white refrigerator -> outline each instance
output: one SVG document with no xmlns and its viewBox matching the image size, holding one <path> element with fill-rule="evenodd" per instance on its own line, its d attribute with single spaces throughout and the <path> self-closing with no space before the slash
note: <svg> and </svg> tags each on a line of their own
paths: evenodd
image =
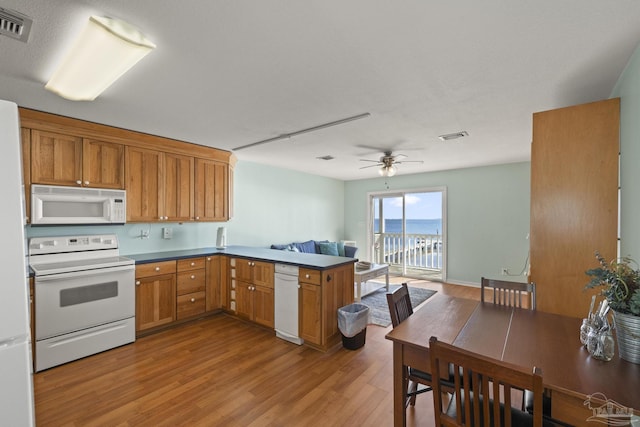
<svg viewBox="0 0 640 427">
<path fill-rule="evenodd" d="M 20 129 L 18 110 L 16 103 L 0 100 L 0 169 L 2 173 L 0 220 L 1 237 L 6 248 L 3 252 L 0 282 L 0 424 L 8 426 L 35 426 L 32 361 L 30 340 L 28 287 L 24 227 L 24 213 Z"/>
</svg>

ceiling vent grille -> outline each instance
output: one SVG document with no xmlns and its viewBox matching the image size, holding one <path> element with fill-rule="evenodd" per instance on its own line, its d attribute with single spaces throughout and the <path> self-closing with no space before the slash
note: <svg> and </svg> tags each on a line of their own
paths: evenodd
<svg viewBox="0 0 640 427">
<path fill-rule="evenodd" d="M 335 159 L 333 156 L 329 155 L 324 155 L 326 156 L 316 157 L 316 159 L 323 160 L 327 161 Z"/>
<path fill-rule="evenodd" d="M 0 34 L 25 42 L 27 43 L 32 24 L 32 19 L 22 14 L 12 10 L 6 9 L 0 7 Z"/>
</svg>

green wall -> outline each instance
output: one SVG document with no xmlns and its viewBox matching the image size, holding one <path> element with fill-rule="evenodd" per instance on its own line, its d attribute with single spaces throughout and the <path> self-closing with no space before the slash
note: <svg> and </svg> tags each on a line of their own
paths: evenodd
<svg viewBox="0 0 640 427">
<path fill-rule="evenodd" d="M 340 240 L 344 232 L 344 185 L 343 181 L 247 162 L 239 161 L 235 169 L 234 179 L 235 183 L 235 215 L 228 223 L 184 223 L 127 224 L 123 226 L 27 227 L 27 237 L 82 234 L 117 233 L 122 254 L 129 254 L 209 247 L 215 246 L 218 226 L 226 226 L 228 245 L 269 246 L 273 243 L 285 243 L 315 239 Z M 172 227 L 174 237 L 170 240 L 161 239 L 163 227 Z M 150 238 L 139 239 L 140 231 L 150 229 Z"/>
<path fill-rule="evenodd" d="M 631 58 L 625 70 L 621 75 L 612 93 L 612 97 L 621 97 L 621 115 L 620 140 L 621 144 L 620 177 L 621 192 L 620 197 L 620 256 L 628 255 L 640 262 L 640 192 L 637 185 L 640 180 L 640 168 L 637 162 L 640 160 L 640 48 L 638 47 Z"/>
<path fill-rule="evenodd" d="M 463 169 L 429 173 L 397 176 L 387 179 L 388 189 L 383 178 L 347 182 L 345 189 L 345 239 L 356 241 L 360 249 L 357 256 L 362 259 L 370 259 L 367 243 L 366 217 L 367 213 L 367 194 L 371 192 L 420 189 L 432 187 L 447 187 L 447 282 L 465 284 L 479 284 L 481 277 L 500 277 L 501 268 L 506 267 L 513 273 L 519 273 L 524 269 L 528 254 L 529 243 L 527 237 L 529 232 L 530 204 L 530 162 Z M 526 276 L 507 277 L 514 281 L 526 281 Z"/>
</svg>

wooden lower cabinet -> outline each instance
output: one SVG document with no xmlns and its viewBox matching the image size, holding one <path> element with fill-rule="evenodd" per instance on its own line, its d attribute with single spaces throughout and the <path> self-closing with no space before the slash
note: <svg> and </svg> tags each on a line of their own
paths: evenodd
<svg viewBox="0 0 640 427">
<path fill-rule="evenodd" d="M 176 261 L 166 261 L 155 263 L 143 264 L 136 267 L 136 333 L 169 324 L 176 320 Z"/>
<path fill-rule="evenodd" d="M 205 281 L 206 291 L 206 298 L 205 311 L 209 312 L 215 310 L 222 308 L 221 284 L 222 283 L 222 267 L 224 264 L 226 257 L 220 256 L 207 256 L 206 259 L 205 273 L 206 277 Z"/>
<path fill-rule="evenodd" d="M 235 290 L 236 292 L 236 315 L 247 320 L 249 320 L 270 328 L 274 328 L 274 291 L 273 287 L 263 286 L 253 284 L 242 281 L 237 281 Z"/>
<path fill-rule="evenodd" d="M 326 351 L 341 341 L 341 336 L 337 322 L 337 309 L 352 303 L 354 299 L 354 268 L 353 263 L 325 270 L 317 270 L 301 268 L 299 272 L 299 280 L 301 287 L 299 299 L 299 331 L 306 344 L 321 350 Z"/>
<path fill-rule="evenodd" d="M 177 285 L 176 289 L 177 313 L 177 320 L 181 320 L 200 315 L 205 313 L 206 301 L 206 257 L 199 257 L 197 258 L 182 259 L 177 261 Z"/>
<path fill-rule="evenodd" d="M 299 298 L 300 302 L 299 319 L 299 332 L 300 336 L 305 342 L 319 346 L 322 344 L 322 298 L 321 287 L 319 284 L 315 284 L 300 282 L 300 289 Z"/>
</svg>

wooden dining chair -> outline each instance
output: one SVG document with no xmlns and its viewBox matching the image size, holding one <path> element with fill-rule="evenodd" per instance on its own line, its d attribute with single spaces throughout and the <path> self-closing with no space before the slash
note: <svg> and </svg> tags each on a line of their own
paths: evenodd
<svg viewBox="0 0 640 427">
<path fill-rule="evenodd" d="M 542 400 L 543 392 L 542 374 L 540 369 L 534 367 L 532 371 L 475 353 L 463 349 L 440 341 L 435 337 L 430 337 L 429 350 L 432 373 L 435 379 L 442 374 L 442 366 L 454 365 L 454 393 L 448 403 L 443 400 L 440 382 L 432 383 L 435 420 L 436 426 L 513 426 L 532 425 L 536 427 L 543 426 Z M 511 406 L 511 388 L 532 390 L 535 410 L 531 414 Z"/>
<path fill-rule="evenodd" d="M 407 283 L 403 283 L 400 287 L 394 291 L 386 294 L 392 325 L 394 328 L 414 313 L 408 289 Z M 405 406 L 409 405 L 414 406 L 417 395 L 426 392 L 431 391 L 431 387 L 432 377 L 430 373 L 409 367 L 408 370 L 408 377 L 409 383 L 406 397 Z M 418 390 L 418 384 L 422 384 L 426 387 Z"/>
<path fill-rule="evenodd" d="M 501 280 L 489 279 L 481 277 L 481 301 L 485 303 L 485 289 L 493 289 L 493 303 L 500 305 L 523 308 L 523 294 L 526 294 L 525 298 L 529 299 L 527 307 L 532 310 L 536 309 L 536 288 L 535 283 L 514 282 Z"/>
</svg>

